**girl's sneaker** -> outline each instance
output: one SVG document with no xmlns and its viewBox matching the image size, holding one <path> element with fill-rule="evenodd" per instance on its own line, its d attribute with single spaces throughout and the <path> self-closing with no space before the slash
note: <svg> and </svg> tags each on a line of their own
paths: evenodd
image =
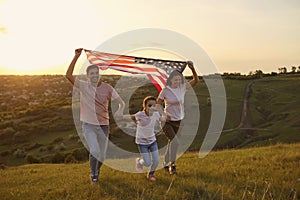
<svg viewBox="0 0 300 200">
<path fill-rule="evenodd" d="M 155 181 L 156 179 L 154 175 L 152 174 L 148 174 L 147 176 L 147 180 L 148 179 L 151 181 Z"/>
<path fill-rule="evenodd" d="M 136 170 L 138 173 L 142 173 L 143 171 L 143 167 L 140 163 L 140 161 L 139 163 L 140 158 L 136 158 Z"/>
</svg>

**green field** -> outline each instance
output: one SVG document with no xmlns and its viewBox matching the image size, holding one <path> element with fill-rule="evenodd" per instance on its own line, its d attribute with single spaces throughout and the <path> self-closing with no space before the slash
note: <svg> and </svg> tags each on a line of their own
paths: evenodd
<svg viewBox="0 0 300 200">
<path fill-rule="evenodd" d="M 72 113 L 72 87 L 63 75 L 47 75 L 43 76 L 2 76 L 0 80 L 0 165 L 13 166 L 29 163 L 48 163 L 81 162 L 87 160 L 87 153 L 76 131 Z M 300 97 L 300 74 L 280 74 L 275 76 L 252 79 L 245 78 L 233 79 L 223 78 L 226 93 L 227 109 L 224 131 L 215 146 L 215 150 L 234 148 L 241 148 L 272 145 L 278 143 L 295 143 L 300 142 L 300 123 L 299 119 L 300 107 L 299 101 Z M 206 102 L 209 95 L 207 87 L 203 79 L 194 88 L 200 112 L 199 128 L 188 151 L 199 151 L 211 119 L 211 106 Z M 128 85 L 120 93 L 126 94 L 130 91 L 135 90 L 130 99 L 128 105 L 130 113 L 134 113 L 141 109 L 141 103 L 144 97 L 148 95 L 157 96 L 157 92 L 152 84 L 147 84 L 137 87 L 140 79 L 128 77 Z M 122 148 L 131 151 L 137 151 L 133 137 L 127 135 L 116 125 L 114 119 L 111 117 L 111 127 L 110 140 Z M 252 82 L 247 118 L 245 126 L 237 128 L 240 124 L 244 98 L 247 85 Z M 102 76 L 104 81 L 115 85 L 120 76 Z M 193 124 L 193 110 L 187 102 L 186 116 L 191 118 L 187 124 Z M 164 146 L 167 139 L 161 134 L 158 138 L 159 145 Z"/>
<path fill-rule="evenodd" d="M 114 170 L 106 166 L 102 168 L 100 183 L 96 185 L 92 185 L 89 180 L 89 170 L 88 163 L 74 164 L 34 164 L 15 167 L 10 167 L 0 170 L 0 187 L 1 199 L 5 200 L 60 199 L 103 199 L 107 200 L 118 199 L 145 199 L 143 200 L 158 199 L 202 199 L 215 200 L 224 199 L 228 200 L 253 199 L 296 200 L 300 198 L 300 143 L 296 144 L 279 144 L 267 147 L 261 147 L 238 150 L 225 150 L 216 152 L 212 152 L 202 159 L 198 158 L 198 153 L 186 153 L 177 161 L 178 175 L 171 176 L 161 169 L 156 172 L 157 181 L 153 182 L 149 182 L 146 178 L 146 174 L 141 174 L 127 173 Z M 127 160 L 130 162 L 134 165 L 134 160 Z"/>
</svg>

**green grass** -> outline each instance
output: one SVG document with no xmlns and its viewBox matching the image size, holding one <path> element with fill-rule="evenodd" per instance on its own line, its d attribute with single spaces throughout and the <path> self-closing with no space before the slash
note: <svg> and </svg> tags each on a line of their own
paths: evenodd
<svg viewBox="0 0 300 200">
<path fill-rule="evenodd" d="M 1 104 L 0 119 L 0 164 L 10 165 L 8 166 L 26 164 L 26 157 L 22 158 L 16 158 L 13 153 L 19 149 L 25 149 L 26 153 L 34 156 L 39 159 L 46 156 L 52 156 L 56 153 L 66 154 L 77 148 L 84 148 L 78 139 L 70 140 L 69 135 L 76 137 L 77 133 L 75 127 L 71 107 L 71 92 L 72 88 L 64 76 L 8 76 L 0 79 L 0 83 L 7 84 L 0 89 L 3 94 L 10 91 L 18 91 L 22 94 L 28 94 L 28 90 L 33 93 L 28 101 L 21 98 L 16 100 L 10 95 L 0 95 Z M 240 121 L 244 95 L 247 84 L 252 81 L 255 81 L 252 87 L 249 110 L 249 118 L 248 122 L 255 128 L 264 129 L 251 131 L 243 130 L 235 130 L 231 132 L 225 132 L 221 134 L 215 149 L 240 148 L 271 145 L 278 143 L 289 143 L 300 142 L 300 121 L 299 117 L 300 109 L 299 101 L 300 97 L 300 77 L 297 73 L 293 75 L 280 75 L 273 77 L 265 77 L 261 79 L 241 80 L 223 79 L 226 92 L 227 109 L 224 130 L 235 128 L 239 125 Z M 201 79 L 199 83 L 193 88 L 196 94 L 198 101 L 200 113 L 200 120 L 197 133 L 188 151 L 195 151 L 199 150 L 211 119 L 211 107 L 207 103 L 207 99 L 209 95 L 205 82 Z M 130 88 L 131 90 L 136 89 L 134 93 L 131 97 L 128 105 L 130 114 L 135 113 L 141 109 L 142 100 L 148 95 L 158 96 L 157 91 L 153 85 L 149 83 L 138 88 L 133 84 Z M 136 146 L 132 145 L 135 138 L 129 136 L 121 131 L 116 125 L 110 112 L 111 120 L 110 139 L 123 149 L 130 151 L 137 151 Z M 194 106 L 189 107 L 192 103 L 186 100 L 186 117 L 191 119 L 187 124 L 188 127 L 194 123 Z M 66 149 L 61 151 L 41 151 L 41 149 L 50 148 L 60 144 L 64 143 Z M 45 90 L 38 86 L 46 84 L 49 89 L 57 91 L 46 98 L 44 95 Z M 164 146 L 166 142 L 166 138 L 162 136 L 158 139 L 160 145 Z M 112 80 L 105 76 L 103 78 L 113 85 L 118 77 Z M 36 105 L 28 105 L 29 100 L 35 100 L 40 103 Z M 7 128 L 13 129 L 11 135 L 5 134 Z M 36 144 L 42 144 L 40 148 L 29 149 Z M 18 141 L 14 139 L 17 135 L 21 135 L 20 139 L 25 141 Z M 129 92 L 125 89 L 120 92 L 127 96 Z M 52 143 L 58 138 L 62 138 L 63 140 Z M 7 86 L 16 83 L 17 86 Z M 17 78 L 21 82 L 16 82 Z M 58 91 L 61 95 L 56 95 Z"/>
<path fill-rule="evenodd" d="M 300 173 L 299 169 L 300 151 L 300 143 L 296 144 L 278 144 L 274 146 L 259 148 L 252 148 L 240 150 L 229 150 L 212 152 L 202 159 L 198 158 L 198 153 L 185 153 L 177 162 L 178 174 L 174 176 L 170 176 L 161 169 L 156 172 L 157 182 L 150 182 L 145 178 L 146 174 L 136 174 L 123 172 L 114 170 L 106 166 L 103 166 L 99 185 L 91 185 L 89 181 L 89 170 L 88 163 L 78 164 L 39 164 L 25 165 L 17 167 L 9 167 L 0 171 L 0 187 L 1 199 L 6 200 L 25 199 L 146 199 L 230 199 L 270 199 L 285 200 L 289 199 L 294 200 L 299 199 L 300 185 Z"/>
<path fill-rule="evenodd" d="M 257 145 L 274 144 L 278 142 L 291 143 L 300 141 L 300 134 L 299 136 L 300 124 L 299 116 L 300 110 L 300 106 L 299 102 L 300 96 L 300 76 L 294 75 L 295 76 L 287 75 L 286 76 L 267 78 L 261 80 L 254 83 L 252 90 L 253 92 L 250 101 L 250 108 L 251 122 L 254 127 L 267 129 L 263 131 L 256 131 L 256 136 L 252 138 L 253 142 L 249 145 L 253 146 Z"/>
<path fill-rule="evenodd" d="M 237 127 L 239 125 L 241 116 L 241 111 L 243 106 L 243 102 L 245 90 L 250 80 L 226 80 L 225 78 L 224 82 L 226 93 L 227 99 L 226 97 L 227 105 L 227 112 L 226 119 L 224 127 L 224 129 L 228 129 Z"/>
</svg>

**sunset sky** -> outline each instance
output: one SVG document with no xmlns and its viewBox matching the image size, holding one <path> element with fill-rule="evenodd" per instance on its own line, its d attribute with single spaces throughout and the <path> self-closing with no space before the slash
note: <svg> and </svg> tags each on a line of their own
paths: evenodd
<svg viewBox="0 0 300 200">
<path fill-rule="evenodd" d="M 185 1 L 165 0 L 146 1 L 142 0 L 113 0 L 109 1 L 99 0 L 44 0 L 0 0 L 0 74 L 64 74 L 68 65 L 73 57 L 75 49 L 81 47 L 88 49 L 94 49 L 107 40 L 114 36 L 124 32 L 142 28 L 156 28 L 172 30 L 188 37 L 202 47 L 213 61 L 220 72 L 240 72 L 244 74 L 260 69 L 265 72 L 278 71 L 279 67 L 286 66 L 290 71 L 290 66 L 300 66 L 300 0 L 189 0 Z M 82 55 L 80 63 L 86 58 Z M 164 55 L 156 55 L 163 58 Z"/>
</svg>

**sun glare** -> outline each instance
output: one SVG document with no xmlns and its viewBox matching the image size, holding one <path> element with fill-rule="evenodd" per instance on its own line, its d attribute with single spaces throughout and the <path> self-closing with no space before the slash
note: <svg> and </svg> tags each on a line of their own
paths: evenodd
<svg viewBox="0 0 300 200">
<path fill-rule="evenodd" d="M 13 0 L 9 1 L 4 1 L 0 3 L 0 26 L 2 31 L 0 33 L 0 74 L 41 74 L 50 73 L 51 69 L 65 64 L 67 60 L 72 60 L 73 54 L 75 48 L 82 47 L 91 46 L 95 40 L 95 33 L 89 33 L 84 26 L 92 26 L 90 21 L 81 16 L 92 18 L 94 14 L 91 14 L 83 1 L 76 1 L 72 2 L 72 11 L 66 14 L 66 10 L 69 6 L 70 1 L 34 1 L 36 0 L 20 1 Z M 99 31 L 96 27 L 95 32 L 97 32 L 99 38 Z"/>
</svg>

